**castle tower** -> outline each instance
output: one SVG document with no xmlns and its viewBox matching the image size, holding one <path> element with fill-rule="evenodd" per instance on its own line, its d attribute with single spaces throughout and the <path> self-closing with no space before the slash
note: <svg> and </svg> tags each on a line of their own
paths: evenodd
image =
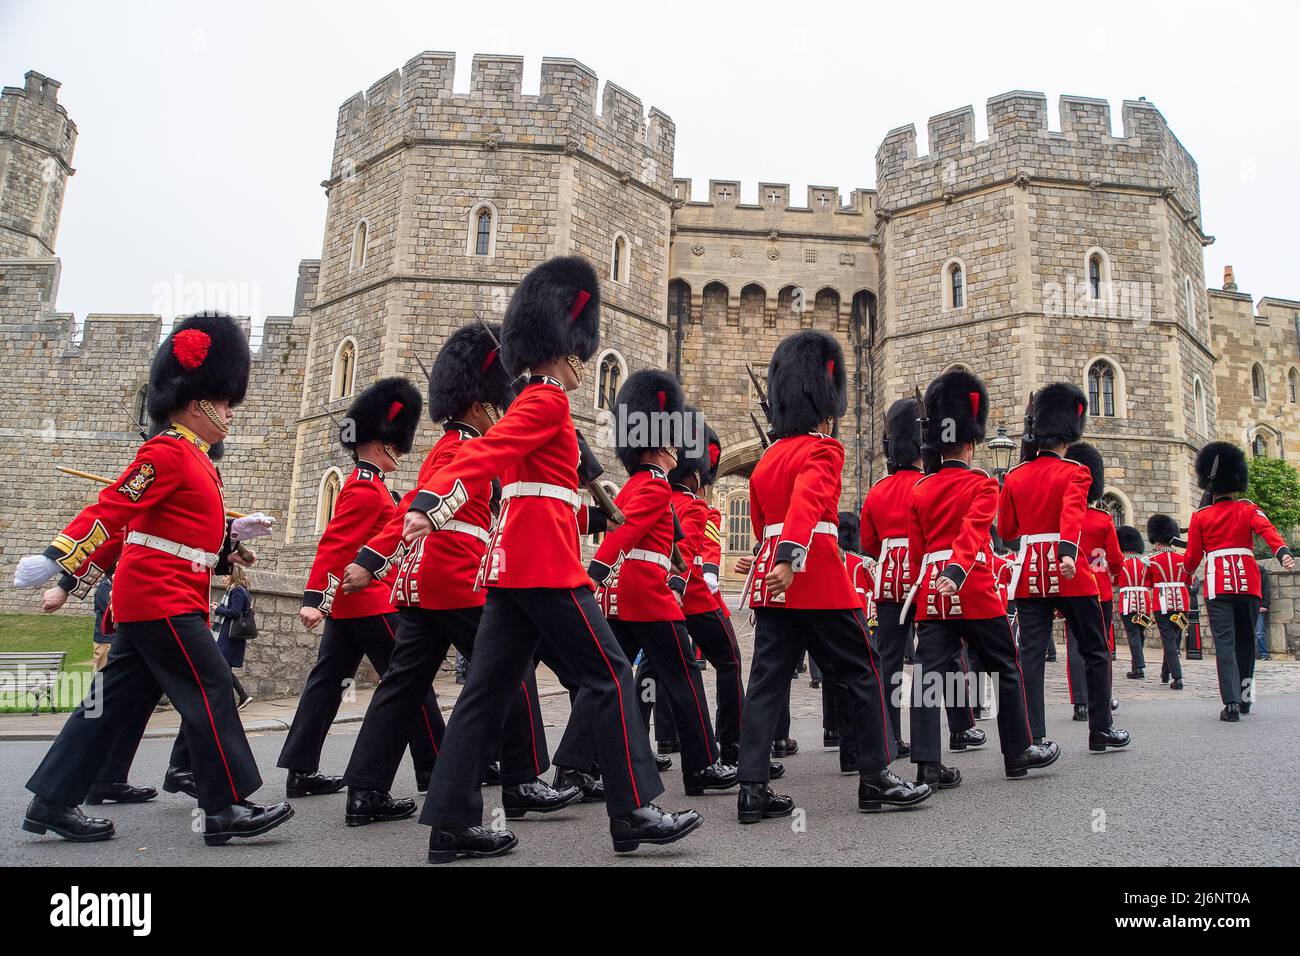
<svg viewBox="0 0 1300 956">
<path fill-rule="evenodd" d="M 329 198 L 319 276 L 311 309 L 311 336 L 298 423 L 287 536 L 305 563 L 315 542 L 332 474 L 349 470 L 329 415 L 341 416 L 356 392 L 380 377 L 401 373 L 421 382 L 419 359 L 428 365 L 447 334 L 478 316 L 500 321 L 514 286 L 531 267 L 554 255 L 577 253 L 590 259 L 603 279 L 602 353 L 594 358 L 582 389 L 571 394 L 574 418 L 592 434 L 601 384 L 614 388 L 634 368 L 663 364 L 668 345 L 665 322 L 674 124 L 657 109 L 645 115 L 639 99 L 606 81 L 597 112 L 597 76 L 575 60 L 547 58 L 542 61 L 539 95 L 522 94 L 522 57 L 475 55 L 467 94 L 453 91 L 454 54 L 427 51 L 345 102 L 340 109 L 331 173 L 324 184 Z M 413 482 L 421 455 L 412 455 L 395 481 L 404 487 Z M 428 448 L 436 433 L 426 421 L 416 448 Z"/>
<path fill-rule="evenodd" d="M 881 408 L 956 363 L 967 363 L 987 380 L 994 406 L 990 429 L 1003 420 L 1017 436 L 1029 391 L 1051 381 L 1069 380 L 1086 390 L 1094 407 L 1086 435 L 1107 457 L 1107 505 L 1129 523 L 1160 509 L 1187 519 L 1196 501 L 1191 464 L 1197 447 L 1214 437 L 1215 388 L 1202 250 L 1213 240 L 1201 231 L 1198 168 L 1152 104 L 1142 99 L 1123 103 L 1123 136 L 1112 136 L 1109 105 L 1101 100 L 1066 96 L 1060 101 L 1060 132 L 1048 130 L 1046 98 L 1041 93 L 1011 92 L 988 101 L 988 139 L 976 142 L 970 106 L 929 119 L 929 155 L 918 157 L 914 126 L 889 132 L 877 154 L 881 322 L 874 358 Z"/>
<path fill-rule="evenodd" d="M 0 258 L 44 258 L 53 256 L 67 178 L 75 172 L 71 165 L 77 132 L 65 109 L 57 100 L 60 83 L 33 71 L 25 74 L 25 88 L 4 87 L 0 97 Z"/>
</svg>

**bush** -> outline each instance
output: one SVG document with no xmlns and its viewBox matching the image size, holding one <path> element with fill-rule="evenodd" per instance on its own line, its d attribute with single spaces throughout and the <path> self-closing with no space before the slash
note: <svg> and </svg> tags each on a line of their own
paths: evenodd
<svg viewBox="0 0 1300 956">
<path fill-rule="evenodd" d="M 1255 457 L 1249 463 L 1249 483 L 1246 495 L 1260 507 L 1282 536 L 1289 539 L 1300 523 L 1300 477 L 1295 468 L 1283 460 L 1275 458 Z"/>
</svg>

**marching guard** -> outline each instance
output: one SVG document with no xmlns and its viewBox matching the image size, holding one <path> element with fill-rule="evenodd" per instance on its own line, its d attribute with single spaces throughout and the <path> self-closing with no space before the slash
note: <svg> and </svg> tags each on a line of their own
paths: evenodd
<svg viewBox="0 0 1300 956">
<path fill-rule="evenodd" d="M 1160 679 L 1174 690 L 1183 690 L 1184 684 L 1181 657 L 1182 636 L 1189 623 L 1191 573 L 1184 567 L 1184 554 L 1176 549 L 1175 543 L 1181 532 L 1178 521 L 1168 514 L 1152 514 L 1147 523 L 1148 539 L 1156 550 L 1147 562 L 1144 582 L 1152 595 L 1156 624 L 1164 648 Z"/>
<path fill-rule="evenodd" d="M 666 813 L 651 802 L 663 792 L 639 714 L 631 669 L 595 600 L 592 583 L 579 558 L 578 446 L 567 393 L 581 383 L 584 365 L 598 348 L 600 292 L 595 272 L 587 260 L 572 255 L 550 260 L 533 269 L 514 290 L 502 328 L 502 358 L 509 373 L 530 372 L 528 383 L 490 433 L 470 443 L 413 497 L 405 521 L 408 544 L 448 524 L 469 499 L 469 488 L 498 474 L 503 482 L 502 508 L 481 569 L 488 594 L 475 643 L 475 657 L 448 728 L 420 820 L 432 827 L 428 860 L 437 864 L 465 856 L 496 856 L 514 849 L 519 839 L 510 831 L 482 827 L 483 804 L 479 785 L 518 685 L 541 643 L 594 699 L 593 725 L 615 852 L 633 851 L 642 843 L 663 844 L 680 839 L 702 825 L 696 812 Z"/>
<path fill-rule="evenodd" d="M 390 791 L 413 721 L 418 733 L 427 728 L 440 744 L 445 728 L 430 687 L 451 646 L 473 664 L 475 638 L 487 593 L 477 585 L 478 571 L 490 537 L 492 481 L 477 482 L 466 505 L 440 531 L 422 537 L 409 550 L 401 540 L 406 508 L 417 492 L 410 492 L 384 528 L 364 544 L 344 571 L 342 588 L 347 593 L 368 589 L 392 575 L 391 601 L 399 608 L 393 653 L 369 704 L 343 779 L 348 788 L 345 822 L 350 826 L 404 819 L 415 813 L 415 800 L 392 798 Z M 510 403 L 510 381 L 499 356 L 499 327 L 476 323 L 457 330 L 444 342 L 429 372 L 428 414 L 444 431 L 422 463 L 416 488 L 422 486 L 475 440 L 488 433 Z M 555 811 L 582 798 L 576 787 L 556 791 L 539 779 L 550 765 L 533 668 L 526 668 L 500 738 L 502 801 L 507 818 Z M 417 766 L 417 790 L 426 791 L 431 765 L 422 777 Z"/>
<path fill-rule="evenodd" d="M 1027 458 L 1008 472 L 1001 492 L 997 525 L 1001 536 L 1020 539 L 1020 552 L 1012 593 L 1016 603 L 1030 723 L 1036 743 L 1045 735 L 1044 690 L 1046 651 L 1051 644 L 1054 615 L 1059 610 L 1078 645 L 1083 660 L 1089 701 L 1111 700 L 1110 654 L 1094 574 L 1086 559 L 1078 561 L 1092 475 L 1086 467 L 1063 456 L 1070 444 L 1080 440 L 1087 417 L 1087 399 L 1080 390 L 1067 382 L 1042 387 L 1033 397 L 1021 449 Z M 1089 750 L 1095 752 L 1128 746 L 1130 734 L 1114 727 L 1110 708 L 1103 706 L 1089 708 Z"/>
<path fill-rule="evenodd" d="M 231 673 L 212 636 L 208 616 L 212 572 L 223 573 L 238 544 L 270 532 L 272 519 L 259 513 L 227 522 L 221 480 L 207 452 L 229 433 L 233 409 L 244 399 L 252 360 L 246 338 L 230 316 L 202 313 L 182 319 L 163 343 L 151 364 L 147 404 L 150 416 L 171 426 L 141 446 L 129 467 L 57 536 L 43 554 L 22 559 L 14 582 L 21 587 L 40 586 L 61 570 L 76 575 L 87 561 L 107 566 L 94 552 L 120 532 L 123 536 L 111 602 L 117 633 L 113 652 L 88 699 L 71 715 L 27 785 L 35 795 L 26 812 L 22 828 L 36 834 L 51 831 L 73 842 L 107 840 L 115 834 L 111 820 L 86 817 L 77 806 L 91 791 L 124 728 L 134 725 L 140 700 L 156 702 L 164 692 L 179 713 L 192 757 L 205 844 L 214 845 L 267 832 L 293 817 L 289 803 L 260 807 L 248 799 L 263 783 L 236 710 Z"/>
<path fill-rule="evenodd" d="M 928 458 L 938 460 L 933 470 L 915 484 L 909 511 L 908 534 L 909 577 L 916 582 L 910 598 L 915 599 L 917 620 L 916 669 L 910 713 L 912 732 L 912 761 L 917 767 L 917 783 L 948 790 L 961 785 L 961 771 L 942 764 L 938 706 L 946 688 L 933 686 L 936 680 L 947 683 L 953 659 L 961 655 L 963 640 L 971 645 L 984 667 L 995 674 L 998 682 L 998 728 L 1006 775 L 1015 779 L 1056 762 L 1060 750 L 1054 742 L 1033 743 L 1020 660 L 993 572 L 990 530 L 998 509 L 998 481 L 971 465 L 975 445 L 984 441 L 989 402 L 986 386 L 972 373 L 953 369 L 933 381 L 925 393 L 922 435 Z M 965 694 L 972 695 L 977 685 L 972 674 L 966 680 Z"/>
<path fill-rule="evenodd" d="M 397 497 L 387 486 L 384 475 L 397 469 L 400 459 L 410 451 L 424 406 L 421 395 L 406 378 L 390 377 L 372 384 L 355 399 L 340 425 L 339 443 L 354 457 L 355 467 L 341 487 L 335 510 L 319 542 L 303 596 L 300 621 L 309 631 L 325 623 L 316 662 L 309 674 L 277 765 L 288 771 L 286 790 L 291 797 L 333 793 L 344 787 L 344 777 L 322 774 L 318 768 L 322 748 L 347 686 L 354 678 L 364 655 L 381 677 L 387 670 L 396 640 L 397 621 L 388 586 L 376 578 L 359 591 L 348 593 L 341 589 L 345 570 L 361 546 L 388 524 L 397 513 Z M 413 715 L 401 738 L 409 743 L 417 779 L 428 780 L 439 746 L 430 716 L 438 714 L 437 699 L 427 687 L 421 715 Z"/>
<path fill-rule="evenodd" d="M 1152 625 L 1150 591 L 1146 584 L 1146 562 L 1142 556 L 1145 549 L 1142 534 L 1133 526 L 1123 526 L 1117 529 L 1117 538 L 1122 554 L 1122 564 L 1117 580 L 1119 591 L 1120 614 L 1131 656 L 1131 666 L 1125 678 L 1139 680 L 1144 679 L 1145 664 L 1144 645 L 1147 628 Z"/>
<path fill-rule="evenodd" d="M 745 598 L 756 614 L 755 644 L 741 733 L 739 821 L 746 824 L 793 813 L 794 799 L 774 792 L 769 785 L 771 742 L 798 658 L 807 650 L 817 660 L 827 680 L 845 684 L 858 747 L 859 773 L 858 807 L 863 811 L 915 807 L 932 795 L 929 787 L 906 782 L 887 769 L 895 753 L 878 656 L 870 638 L 864 611 L 838 552 L 837 519 L 845 449 L 831 434 L 847 406 L 847 379 L 841 347 L 831 335 L 810 329 L 785 338 L 774 351 L 768 373 L 773 443 L 765 450 L 750 478 L 751 520 L 760 546 L 747 578 Z"/>
<path fill-rule="evenodd" d="M 1205 561 L 1204 590 L 1215 649 L 1219 688 L 1224 705 L 1221 720 L 1237 723 L 1241 714 L 1249 714 L 1254 701 L 1254 629 L 1260 606 L 1260 571 L 1251 547 L 1255 535 L 1262 537 L 1287 572 L 1295 569 L 1295 560 L 1281 535 L 1257 505 L 1244 497 L 1249 478 L 1245 456 L 1240 448 L 1227 442 L 1213 442 L 1200 449 L 1195 464 L 1199 485 L 1206 491 L 1211 503 L 1193 513 L 1183 563 L 1189 576 Z"/>
</svg>

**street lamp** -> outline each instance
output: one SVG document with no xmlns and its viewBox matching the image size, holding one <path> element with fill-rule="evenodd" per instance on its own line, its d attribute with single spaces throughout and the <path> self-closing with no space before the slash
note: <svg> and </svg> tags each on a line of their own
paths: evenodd
<svg viewBox="0 0 1300 956">
<path fill-rule="evenodd" d="M 1016 442 L 1007 435 L 1006 425 L 1003 423 L 998 425 L 996 436 L 987 442 L 987 447 L 992 455 L 994 467 L 994 474 L 1000 484 L 1010 468 L 1012 456 L 1016 448 Z"/>
</svg>

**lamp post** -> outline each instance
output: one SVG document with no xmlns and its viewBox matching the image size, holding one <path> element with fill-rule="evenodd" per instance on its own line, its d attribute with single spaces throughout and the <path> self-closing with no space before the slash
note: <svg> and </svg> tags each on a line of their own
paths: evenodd
<svg viewBox="0 0 1300 956">
<path fill-rule="evenodd" d="M 987 441 L 987 447 L 992 454 L 994 475 L 1001 486 L 1011 465 L 1012 456 L 1016 448 L 1016 442 L 1007 435 L 1006 424 L 999 423 L 995 437 Z"/>
</svg>

